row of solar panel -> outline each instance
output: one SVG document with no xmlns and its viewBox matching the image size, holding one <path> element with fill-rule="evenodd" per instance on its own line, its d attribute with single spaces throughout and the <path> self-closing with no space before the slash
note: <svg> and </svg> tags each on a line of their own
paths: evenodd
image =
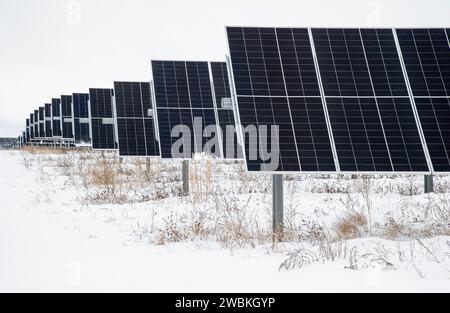
<svg viewBox="0 0 450 313">
<path fill-rule="evenodd" d="M 265 28 L 227 27 L 230 58 L 229 65 L 232 70 L 229 76 L 226 63 L 191 62 L 175 61 L 152 61 L 153 91 L 148 83 L 114 83 L 116 113 L 114 118 L 113 90 L 90 91 L 91 111 L 102 112 L 91 116 L 91 130 L 94 148 L 100 145 L 95 138 L 101 138 L 102 146 L 115 147 L 114 131 L 116 126 L 118 147 L 121 155 L 159 155 L 164 158 L 187 158 L 210 147 L 209 153 L 236 158 L 245 157 L 248 171 L 299 172 L 398 172 L 437 173 L 450 172 L 450 54 L 448 29 L 389 29 Z M 225 131 L 236 124 L 244 128 L 239 132 Z M 251 127 L 256 128 L 257 140 L 248 134 Z M 214 145 L 217 133 L 221 141 L 218 148 Z M 34 118 L 38 120 L 42 112 L 36 111 Z M 213 126 L 208 132 L 203 132 L 204 126 Z M 199 123 L 201 134 L 195 133 Z M 43 129 L 39 123 L 38 132 Z"/>
<path fill-rule="evenodd" d="M 212 84 L 208 62 L 188 62 L 154 61 L 152 63 L 157 83 L 155 96 L 158 100 L 159 107 L 153 107 L 151 84 L 146 82 L 114 82 L 114 89 L 90 89 L 89 94 L 75 94 L 71 96 L 62 96 L 59 102 L 55 98 L 50 107 L 49 119 L 54 121 L 48 125 L 48 131 L 44 120 L 38 115 L 30 116 L 32 123 L 27 120 L 27 130 L 25 136 L 29 142 L 52 138 L 74 139 L 75 143 L 92 141 L 93 149 L 119 149 L 120 156 L 160 156 L 164 158 L 191 158 L 194 153 L 202 152 L 205 145 L 215 137 L 217 145 L 213 145 L 212 153 L 218 157 L 222 156 L 227 159 L 243 158 L 242 148 L 238 143 L 238 137 L 235 132 L 235 124 L 234 111 L 231 105 L 231 94 L 226 62 L 211 62 Z M 179 138 L 172 136 L 173 128 L 183 123 L 189 130 L 194 128 L 195 122 L 199 122 L 201 128 L 209 126 L 213 129 L 208 136 L 189 134 L 189 141 L 185 141 L 180 154 L 176 155 L 172 154 L 172 147 Z M 56 128 L 62 125 L 62 132 L 55 132 Z M 169 90 L 175 86 L 177 90 L 176 94 Z M 164 80 L 163 91 L 159 83 Z M 88 119 L 89 123 L 80 123 Z"/>
<path fill-rule="evenodd" d="M 272 171 L 299 172 L 450 172 L 450 54 L 448 29 L 354 29 L 260 28 L 228 27 L 227 31 L 239 119 L 243 127 L 254 125 L 279 125 L 279 161 Z M 249 171 L 260 171 L 272 160 L 265 161 L 255 157 L 251 158 L 251 148 L 247 139 L 244 147 Z"/>
</svg>

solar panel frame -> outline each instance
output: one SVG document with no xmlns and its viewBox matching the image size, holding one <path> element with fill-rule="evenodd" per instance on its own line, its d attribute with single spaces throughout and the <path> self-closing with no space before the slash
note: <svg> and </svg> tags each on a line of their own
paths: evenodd
<svg viewBox="0 0 450 313">
<path fill-rule="evenodd" d="M 72 95 L 61 95 L 61 115 L 62 133 L 62 137 L 65 141 L 65 139 L 70 140 L 74 140 L 74 122 L 72 106 L 73 100 Z"/>
<path fill-rule="evenodd" d="M 154 110 L 156 118 L 156 127 L 158 134 L 158 139 L 161 159 L 192 160 L 194 154 L 199 152 L 197 149 L 200 144 L 195 141 L 195 137 L 192 133 L 193 118 L 202 118 L 204 123 L 207 119 L 211 121 L 211 112 L 214 117 L 216 129 L 216 137 L 218 141 L 218 151 L 214 151 L 214 156 L 221 157 L 221 150 L 220 135 L 217 129 L 218 123 L 215 111 L 214 99 L 208 61 L 168 60 L 152 60 L 150 65 L 151 73 L 151 83 L 152 97 L 154 105 Z M 162 113 L 166 113 L 167 121 L 172 121 L 171 117 L 179 117 L 175 125 L 184 125 L 190 127 L 191 131 L 191 156 L 184 155 L 179 157 L 174 157 L 168 151 L 179 138 L 174 139 L 170 136 L 161 136 L 163 133 L 167 135 L 166 130 L 162 129 L 161 125 Z M 174 92 L 167 92 L 168 87 L 166 83 L 167 77 L 164 72 L 165 96 L 163 101 L 158 101 L 159 94 L 155 77 L 155 65 L 159 63 L 164 69 L 164 66 L 173 66 L 176 88 L 172 88 Z M 204 97 L 211 97 L 211 101 L 206 101 L 200 100 L 201 106 L 192 106 L 193 100 L 198 101 L 195 97 L 195 93 L 191 93 L 192 81 L 189 80 L 189 73 L 194 65 L 197 67 L 199 90 L 197 96 Z M 201 80 L 199 66 L 203 67 L 202 70 L 203 75 L 207 73 L 208 79 L 204 78 Z M 202 138 L 202 153 L 205 143 L 214 137 Z M 190 119 L 186 119 L 185 115 L 180 112 L 190 112 Z M 180 92 L 181 87 L 187 97 L 180 98 L 183 92 Z M 201 116 L 193 116 L 194 109 L 197 113 L 201 113 Z M 177 79 L 176 74 L 180 74 L 181 81 Z M 175 110 L 178 110 L 179 114 L 172 115 Z M 170 143 L 166 143 L 166 137 Z M 206 91 L 208 94 L 201 94 Z M 162 105 L 163 102 L 167 105 Z"/>
<path fill-rule="evenodd" d="M 30 141 L 33 141 L 35 139 L 34 132 L 34 113 L 31 113 L 30 116 L 29 121 L 30 121 L 29 125 L 30 133 Z"/>
<path fill-rule="evenodd" d="M 91 128 L 90 124 L 91 120 L 90 118 L 89 101 L 89 93 L 72 93 L 72 103 L 73 121 L 74 139 L 76 143 L 91 143 Z M 88 120 L 87 124 L 84 120 Z"/>
<path fill-rule="evenodd" d="M 115 120 L 114 95 L 114 89 L 106 88 L 89 88 L 89 102 L 90 126 L 90 135 L 93 150 L 102 151 L 106 151 L 117 150 L 117 132 Z M 105 120 L 111 120 L 113 124 L 104 124 Z M 101 97 L 103 100 L 103 104 L 97 103 Z"/>
<path fill-rule="evenodd" d="M 35 139 L 39 140 L 41 139 L 39 129 L 39 110 L 34 110 L 34 129 Z"/>
<path fill-rule="evenodd" d="M 450 117 L 450 64 L 449 60 L 450 50 L 449 29 L 443 28 L 424 28 L 420 29 L 404 28 L 396 28 L 394 32 L 402 66 L 407 79 L 408 91 L 411 101 L 414 105 L 416 117 L 420 125 L 424 143 L 429 159 L 431 169 L 433 173 L 440 174 L 450 174 L 450 127 L 447 122 Z M 432 31 L 436 37 L 436 33 L 441 32 L 440 44 L 441 50 L 438 57 L 434 40 L 432 36 Z M 420 33 L 422 44 L 418 44 L 414 32 Z M 432 52 L 428 51 L 427 58 L 423 59 L 421 53 L 427 53 L 422 50 L 431 48 Z M 436 81 L 432 73 L 439 73 L 439 82 Z M 439 86 L 440 90 L 434 88 L 430 90 L 430 84 L 433 86 Z M 431 66 L 435 68 L 434 72 L 430 71 Z M 413 42 L 408 41 L 409 35 Z M 442 39 L 442 31 L 445 35 Z M 425 45 L 428 41 L 431 45 Z M 427 71 L 424 70 L 426 65 Z M 438 115 L 436 111 L 440 111 Z"/>
<path fill-rule="evenodd" d="M 52 98 L 51 102 L 52 106 L 52 133 L 53 139 L 62 139 L 63 134 L 62 133 L 62 126 L 61 105 L 61 99 L 59 98 Z"/>
<path fill-rule="evenodd" d="M 53 138 L 52 121 L 52 112 L 51 103 L 46 103 L 44 107 L 45 107 L 44 112 L 44 116 L 45 130 L 46 138 L 49 139 Z"/>
<path fill-rule="evenodd" d="M 26 120 L 26 143 L 29 143 L 30 141 L 30 120 L 28 117 Z"/>
<path fill-rule="evenodd" d="M 233 99 L 228 66 L 227 62 L 209 62 L 211 80 L 214 104 L 216 113 L 216 120 L 218 124 L 220 142 L 221 144 L 221 155 L 224 160 L 237 160 L 241 161 L 244 160 L 243 148 L 241 144 L 241 137 L 239 133 L 239 128 L 237 124 L 236 111 L 236 107 Z M 233 138 L 233 157 L 227 149 L 230 141 L 228 138 L 227 126 L 233 126 L 235 131 Z M 231 108 L 224 108 L 221 106 L 223 98 L 230 98 L 231 102 Z"/>
<path fill-rule="evenodd" d="M 114 81 L 114 88 L 115 114 L 115 122 L 117 130 L 117 144 L 119 156 L 130 158 L 160 158 L 160 147 L 157 132 L 155 108 L 152 91 L 152 86 L 151 82 L 122 81 Z M 129 141 L 131 137 L 135 138 L 130 149 Z M 138 128 L 142 135 L 143 141 L 138 136 Z M 134 136 L 128 136 L 129 131 L 134 132 Z M 137 98 L 133 97 L 139 88 Z M 125 130 L 126 138 L 122 138 Z M 144 97 L 144 92 L 147 94 L 148 98 Z M 128 149 L 123 149 L 126 143 Z M 152 112 L 150 117 L 148 112 Z"/>
<path fill-rule="evenodd" d="M 45 107 L 39 107 L 39 130 L 40 138 L 42 139 L 46 139 L 45 121 Z"/>
</svg>

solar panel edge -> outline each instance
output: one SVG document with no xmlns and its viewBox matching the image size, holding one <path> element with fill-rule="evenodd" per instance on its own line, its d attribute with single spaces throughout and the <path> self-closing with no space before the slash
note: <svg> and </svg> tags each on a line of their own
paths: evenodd
<svg viewBox="0 0 450 313">
<path fill-rule="evenodd" d="M 221 145 L 222 157 L 225 160 L 243 160 L 242 146 L 240 144 L 239 128 L 237 126 L 237 120 L 235 116 L 235 107 L 233 98 L 227 61 L 223 62 L 213 61 L 210 64 L 210 74 L 212 81 L 212 85 L 215 103 L 216 117 Z M 233 135 L 233 145 L 232 150 L 230 153 L 228 144 L 229 140 L 227 130 L 227 125 L 234 126 L 235 135 Z M 219 107 L 219 101 L 224 98 L 231 98 L 231 108 L 227 108 Z M 227 116 L 224 118 L 223 112 L 227 112 Z M 231 110 L 232 115 L 230 118 L 229 114 Z M 220 74 L 216 72 L 220 70 Z M 232 151 L 234 155 L 231 155 Z M 222 120 L 226 119 L 226 121 Z"/>
<path fill-rule="evenodd" d="M 435 165 L 431 156 L 429 149 L 428 141 L 424 132 L 423 125 L 419 111 L 417 107 L 416 100 L 410 81 L 410 77 L 404 58 L 404 52 L 400 43 L 398 31 L 403 29 L 395 28 L 393 32 L 394 39 L 400 63 L 405 80 L 409 97 L 414 115 L 419 132 L 421 141 L 425 154 L 427 161 L 428 166 L 431 173 L 435 173 Z M 448 169 L 450 172 L 450 163 Z"/>
<path fill-rule="evenodd" d="M 216 125 L 216 134 L 219 138 L 219 153 L 221 158 L 225 160 L 225 155 L 223 147 L 223 141 L 224 143 L 223 135 L 221 130 L 219 118 L 218 113 L 218 106 L 217 102 L 215 86 L 214 81 L 212 67 L 212 62 L 208 62 L 208 69 L 210 81 L 211 91 L 214 110 Z"/>
</svg>

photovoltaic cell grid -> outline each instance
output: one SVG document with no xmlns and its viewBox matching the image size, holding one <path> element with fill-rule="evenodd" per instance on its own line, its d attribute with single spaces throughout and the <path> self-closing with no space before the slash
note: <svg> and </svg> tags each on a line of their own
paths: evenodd
<svg viewBox="0 0 450 313">
<path fill-rule="evenodd" d="M 214 103 L 208 66 L 208 62 L 161 61 L 152 61 L 152 67 L 158 123 L 160 145 L 162 158 L 173 158 L 172 148 L 176 142 L 183 141 L 183 148 L 177 151 L 183 158 L 192 158 L 192 153 L 202 153 L 206 143 L 216 136 L 217 138 L 217 124 L 214 107 Z M 179 125 L 183 125 L 191 130 L 191 134 L 190 138 L 182 137 L 172 137 L 172 131 L 174 127 Z M 194 136 L 195 129 L 198 127 L 202 129 L 207 126 L 214 126 L 215 135 L 202 136 L 201 142 L 197 142 L 200 135 Z M 212 153 L 219 157 L 221 152 L 212 150 Z M 191 149 L 183 149 L 189 146 Z"/>
<path fill-rule="evenodd" d="M 392 29 L 312 29 L 312 33 L 326 101 L 341 171 L 356 172 L 428 172 L 429 170 L 409 97 Z"/>
<path fill-rule="evenodd" d="M 61 99 L 54 98 L 51 102 L 52 102 L 51 109 L 52 107 L 52 133 L 53 137 L 62 137 L 62 129 L 61 108 Z"/>
<path fill-rule="evenodd" d="M 224 159 L 239 159 L 243 158 L 243 153 L 242 148 L 238 141 L 236 124 L 234 114 L 234 109 L 231 102 L 231 91 L 229 81 L 227 66 L 226 62 L 211 62 L 211 71 L 217 110 L 217 115 L 222 137 L 222 150 Z"/>
<path fill-rule="evenodd" d="M 39 111 L 38 109 L 39 115 L 39 132 L 40 138 L 46 138 L 45 125 L 45 107 L 39 107 Z"/>
<path fill-rule="evenodd" d="M 156 133 L 151 97 L 150 83 L 144 82 L 114 82 L 114 89 L 117 117 L 119 155 L 124 156 L 159 156 L 159 144 L 156 138 Z"/>
<path fill-rule="evenodd" d="M 26 119 L 26 143 L 29 143 L 31 139 L 30 134 L 30 119 Z"/>
<path fill-rule="evenodd" d="M 448 29 L 399 29 L 394 31 L 390 29 L 311 29 L 308 37 L 308 29 L 279 29 L 237 28 L 227 28 L 235 86 L 241 122 L 245 122 L 248 114 L 262 124 L 258 118 L 269 112 L 274 112 L 274 123 L 280 105 L 273 106 L 273 99 L 284 94 L 280 85 L 284 84 L 287 104 L 292 121 L 305 121 L 310 112 L 302 113 L 297 117 L 291 111 L 296 108 L 291 99 L 307 94 L 309 98 L 316 98 L 319 93 L 326 108 L 325 117 L 329 119 L 330 128 L 340 170 L 344 172 L 428 172 L 432 169 L 427 165 L 427 153 L 429 153 L 434 172 L 450 172 L 450 102 L 449 98 L 450 56 Z M 306 64 L 311 65 L 311 60 L 315 61 L 320 77 L 318 89 L 311 85 L 305 88 L 302 70 Z M 286 145 L 283 135 L 284 127 L 280 127 L 280 155 L 282 163 L 301 139 L 293 145 Z M 416 108 L 428 150 L 424 151 L 415 113 Z M 264 98 L 270 95 L 272 103 L 266 103 L 264 110 L 252 97 Z M 258 160 L 247 162 L 248 170 L 258 170 L 262 162 Z M 312 57 L 299 51 L 299 46 L 314 53 Z M 282 73 L 274 74 L 274 61 L 277 68 L 283 68 Z M 287 46 L 291 48 L 291 55 L 283 58 Z M 268 37 L 275 35 L 275 44 L 271 45 Z M 298 37 L 299 32 L 305 36 L 303 45 Z M 311 74 L 306 81 L 310 85 L 314 80 Z M 286 171 L 285 161 L 278 170 Z M 305 37 L 314 44 L 310 47 Z M 253 107 L 255 112 L 245 111 Z M 277 76 L 285 80 L 276 81 Z M 250 152 L 246 143 L 246 154 Z M 404 62 L 406 72 L 401 68 Z"/>
<path fill-rule="evenodd" d="M 73 129 L 73 124 L 72 103 L 72 96 L 70 95 L 62 95 L 61 98 L 61 107 L 62 129 L 62 135 L 64 139 L 72 139 L 74 138 Z"/>
<path fill-rule="evenodd" d="M 29 124 L 30 132 L 30 140 L 33 140 L 35 138 L 34 127 L 34 114 L 32 114 L 34 113 L 30 114 Z"/>
<path fill-rule="evenodd" d="M 450 54 L 449 29 L 396 29 L 397 35 L 405 66 L 409 79 L 411 90 L 420 120 L 427 146 L 433 166 L 435 172 L 450 172 Z"/>
<path fill-rule="evenodd" d="M 263 126 L 279 125 L 278 134 L 272 134 L 279 138 L 279 165 L 274 171 L 296 172 L 300 171 L 311 172 L 332 172 L 336 169 L 316 72 L 311 46 L 307 29 L 244 28 L 231 27 L 227 30 L 240 122 L 244 128 L 252 125 Z M 245 148 L 248 171 L 261 171 L 266 162 L 260 156 L 255 154 L 254 148 L 250 146 L 250 142 L 245 137 Z M 267 142 L 270 150 L 277 151 L 277 147 L 270 147 L 272 133 L 268 131 L 267 136 L 260 132 L 258 143 Z"/>
<path fill-rule="evenodd" d="M 116 149 L 115 130 L 113 108 L 113 96 L 114 94 L 112 89 L 105 89 L 91 88 L 89 91 L 89 97 L 91 112 L 92 143 L 93 149 L 106 150 Z"/>
<path fill-rule="evenodd" d="M 39 137 L 39 112 L 38 110 L 34 110 L 33 116 L 34 118 L 33 122 L 35 138 L 38 139 Z"/>
<path fill-rule="evenodd" d="M 40 138 L 46 138 L 45 126 L 44 113 L 44 107 L 40 107 L 39 110 L 39 134 Z"/>
<path fill-rule="evenodd" d="M 89 122 L 84 122 L 89 120 L 89 94 L 81 93 L 74 93 L 72 97 L 73 97 L 73 104 L 74 126 L 74 135 L 75 141 L 79 143 L 82 142 L 87 143 L 91 142 L 90 135 L 90 126 Z"/>
<path fill-rule="evenodd" d="M 47 103 L 48 104 L 45 104 L 44 116 L 45 122 L 45 130 L 46 138 L 51 138 L 53 137 L 52 128 L 52 113 L 51 104 Z"/>
</svg>

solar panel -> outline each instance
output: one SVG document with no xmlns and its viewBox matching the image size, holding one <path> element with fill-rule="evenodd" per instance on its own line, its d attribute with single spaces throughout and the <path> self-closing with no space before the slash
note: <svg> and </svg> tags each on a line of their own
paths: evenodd
<svg viewBox="0 0 450 313">
<path fill-rule="evenodd" d="M 35 137 L 36 139 L 40 139 L 39 126 L 39 110 L 35 110 L 34 113 L 34 131 Z"/>
<path fill-rule="evenodd" d="M 211 145 L 211 153 L 216 156 L 220 156 L 220 149 L 212 141 L 217 138 L 217 124 L 208 65 L 208 62 L 162 61 L 152 61 L 152 69 L 154 85 L 155 106 L 157 114 L 159 137 L 162 158 L 191 158 L 194 153 L 204 152 L 204 147 L 208 151 L 207 143 Z M 210 128 L 211 134 L 201 134 L 206 127 Z M 190 134 L 179 132 L 183 130 L 189 130 Z"/>
<path fill-rule="evenodd" d="M 74 121 L 75 141 L 78 142 L 91 143 L 90 134 L 90 127 L 89 104 L 89 94 L 81 93 L 73 93 L 73 107 Z"/>
<path fill-rule="evenodd" d="M 61 99 L 55 98 L 53 99 L 52 100 L 52 106 L 51 104 L 52 112 L 52 133 L 53 137 L 62 137 L 62 129 L 61 108 Z"/>
<path fill-rule="evenodd" d="M 246 136 L 244 149 L 248 171 L 299 172 L 335 172 L 336 168 L 317 76 L 309 37 L 307 29 L 253 28 L 227 27 L 227 31 L 235 90 L 240 122 L 244 129 L 255 125 L 259 131 L 258 148 L 253 147 Z M 274 135 L 279 140 L 279 149 L 271 146 L 272 152 L 279 150 L 279 162 L 268 167 L 273 160 L 266 160 L 261 154 L 261 146 L 272 137 L 271 125 L 280 127 Z M 265 126 L 270 126 L 266 136 L 262 131 Z"/>
<path fill-rule="evenodd" d="M 450 29 L 397 29 L 396 31 L 404 65 L 409 79 L 411 98 L 415 103 L 432 164 L 435 172 L 450 172 L 450 57 L 450 44 L 449 39 Z"/>
<path fill-rule="evenodd" d="M 26 133 L 25 142 L 28 143 L 29 143 L 31 138 L 30 137 L 30 119 L 27 118 L 26 121 Z"/>
<path fill-rule="evenodd" d="M 281 163 L 277 171 L 311 171 L 372 172 L 430 172 L 429 165 L 414 110 L 398 51 L 395 35 L 392 29 L 332 29 L 324 28 L 302 29 L 280 28 L 235 28 L 227 28 L 231 55 L 231 60 L 241 122 L 244 126 L 253 124 L 258 125 L 263 123 L 281 126 L 279 133 Z M 249 161 L 246 157 L 249 170 L 257 170 L 262 165 L 260 160 Z M 333 156 L 337 161 L 337 168 L 332 164 Z M 300 162 L 296 167 L 295 151 Z M 247 144 L 245 152 L 250 153 Z"/>
<path fill-rule="evenodd" d="M 211 62 L 211 72 L 217 111 L 217 116 L 220 127 L 221 133 L 223 157 L 225 159 L 243 159 L 243 151 L 238 139 L 236 123 L 235 119 L 230 86 L 229 81 L 227 66 L 226 62 Z"/>
<path fill-rule="evenodd" d="M 156 126 L 154 122 L 150 83 L 146 82 L 115 82 L 114 86 L 117 120 L 119 156 L 159 156 L 159 144 L 156 137 Z"/>
<path fill-rule="evenodd" d="M 45 129 L 46 138 L 51 138 L 53 137 L 52 130 L 52 112 L 51 105 L 52 104 L 48 103 L 43 107 L 45 108 L 44 111 Z"/>
<path fill-rule="evenodd" d="M 62 95 L 61 98 L 61 107 L 62 129 L 62 137 L 65 139 L 70 139 L 74 138 L 73 125 L 72 103 L 72 96 L 70 95 Z"/>
<path fill-rule="evenodd" d="M 322 80 L 325 99 L 328 110 L 341 172 L 429 172 L 425 154 L 409 97 L 392 29 L 312 29 L 316 54 Z"/>
<path fill-rule="evenodd" d="M 29 123 L 30 135 L 30 140 L 34 140 L 35 136 L 34 133 L 34 114 L 32 114 L 34 113 L 30 114 L 30 120 L 29 118 L 30 125 Z"/>
<path fill-rule="evenodd" d="M 45 108 L 43 107 L 39 107 L 39 111 L 38 109 L 39 115 L 39 136 L 40 138 L 44 138 L 46 137 L 45 126 Z"/>
<path fill-rule="evenodd" d="M 91 118 L 91 127 L 92 143 L 93 149 L 106 150 L 117 149 L 115 130 L 113 107 L 113 99 L 114 93 L 112 89 L 89 89 L 89 98 Z"/>
</svg>

